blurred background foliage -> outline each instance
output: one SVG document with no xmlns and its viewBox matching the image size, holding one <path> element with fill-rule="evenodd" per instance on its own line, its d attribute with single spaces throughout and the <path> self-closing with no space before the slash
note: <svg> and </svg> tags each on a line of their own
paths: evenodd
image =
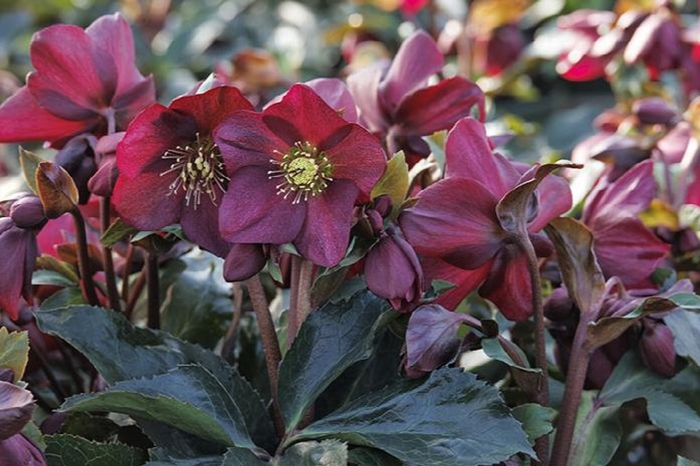
<svg viewBox="0 0 700 466">
<path fill-rule="evenodd" d="M 22 86 L 25 74 L 32 69 L 28 53 L 32 34 L 43 27 L 58 23 L 69 23 L 85 27 L 100 15 L 121 11 L 132 23 L 140 70 L 155 75 L 160 101 L 165 103 L 190 89 L 214 70 L 265 89 L 260 95 L 271 98 L 291 83 L 319 77 L 342 76 L 366 63 L 393 55 L 401 41 L 417 28 L 430 31 L 447 55 L 445 75 L 461 73 L 477 81 L 491 99 L 489 119 L 492 134 L 516 134 L 503 148 L 504 152 L 526 162 L 568 156 L 575 144 L 593 132 L 590 122 L 605 109 L 614 106 L 615 102 L 609 83 L 603 80 L 573 83 L 560 78 L 555 71 L 555 61 L 566 41 L 555 26 L 557 17 L 581 9 L 621 10 L 629 7 L 644 8 L 651 0 L 420 0 L 318 0 L 302 1 L 250 0 L 45 0 L 34 2 L 19 0 L 1 0 L 0 5 L 0 101 Z M 516 36 L 506 36 L 505 50 L 519 50 L 505 69 L 485 69 L 478 42 L 464 46 L 465 36 L 490 32 L 504 25 L 513 26 Z M 6 172 L 16 166 L 16 150 L 6 150 Z M 689 15 L 697 14 L 696 2 L 683 6 Z"/>
</svg>

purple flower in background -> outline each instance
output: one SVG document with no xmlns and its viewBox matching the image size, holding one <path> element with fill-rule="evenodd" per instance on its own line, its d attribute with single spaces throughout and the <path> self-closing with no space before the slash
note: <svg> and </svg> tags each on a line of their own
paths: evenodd
<svg viewBox="0 0 700 466">
<path fill-rule="evenodd" d="M 83 133 L 91 133 L 98 136 L 125 128 L 138 112 L 155 101 L 155 88 L 152 76 L 145 77 L 136 69 L 133 39 L 128 22 L 119 14 L 100 17 L 85 30 L 73 25 L 54 25 L 37 32 L 32 38 L 30 57 L 36 70 L 27 75 L 27 84 L 0 106 L 0 143 L 30 140 L 47 140 L 55 147 L 60 147 L 70 138 Z"/>
<path fill-rule="evenodd" d="M 352 74 L 347 78 L 348 86 L 360 110 L 360 122 L 369 130 L 386 138 L 389 154 L 404 150 L 410 165 L 429 154 L 429 147 L 422 137 L 438 131 L 450 129 L 459 119 L 469 115 L 476 104 L 482 118 L 485 114 L 483 93 L 477 85 L 461 77 L 455 77 L 443 80 L 437 84 L 428 86 L 428 79 L 443 69 L 444 59 L 434 40 L 425 32 L 417 31 L 402 44 L 392 62 L 384 62 Z"/>
</svg>

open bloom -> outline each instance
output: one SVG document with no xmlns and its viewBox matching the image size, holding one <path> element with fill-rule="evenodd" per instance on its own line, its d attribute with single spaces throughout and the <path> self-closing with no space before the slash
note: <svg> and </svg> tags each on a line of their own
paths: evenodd
<svg viewBox="0 0 700 466">
<path fill-rule="evenodd" d="M 214 140 L 220 149 L 230 181 L 220 209 L 220 227 L 223 238 L 232 243 L 294 244 L 302 256 L 318 265 L 333 266 L 341 260 L 347 249 L 353 217 L 353 208 L 357 200 L 368 201 L 370 192 L 383 173 L 386 165 L 385 154 L 376 138 L 360 126 L 346 121 L 308 86 L 297 84 L 290 89 L 281 101 L 268 107 L 261 113 L 238 111 L 223 122 L 214 133 Z"/>
<path fill-rule="evenodd" d="M 430 186 L 418 195 L 416 204 L 402 213 L 399 220 L 406 238 L 418 253 L 430 259 L 426 264 L 426 275 L 453 282 L 457 287 L 443 295 L 438 302 L 448 307 L 452 307 L 478 286 L 481 295 L 495 303 L 506 317 L 512 320 L 525 320 L 531 313 L 531 289 L 526 257 L 510 232 L 502 227 L 496 214 L 496 205 L 508 192 L 520 183 L 531 178 L 532 171 L 522 174 L 515 165 L 499 154 L 492 153 L 482 124 L 471 118 L 465 118 L 457 123 L 448 135 L 446 143 L 446 178 Z M 551 220 L 569 209 L 571 205 L 571 193 L 565 180 L 552 176 L 544 179 L 535 193 L 528 219 L 527 229 L 535 248 L 541 252 L 548 249 L 546 240 L 536 234 Z"/>
<path fill-rule="evenodd" d="M 627 288 L 647 288 L 654 287 L 650 277 L 654 270 L 668 254 L 670 246 L 659 239 L 640 221 L 639 214 L 647 209 L 653 198 L 656 189 L 653 174 L 653 162 L 649 160 L 638 164 L 612 183 L 603 178 L 597 191 L 590 195 L 585 205 L 581 219 L 591 230 L 595 236 L 594 250 L 601 268 L 606 277 L 618 277 Z"/>
<path fill-rule="evenodd" d="M 390 153 L 403 149 L 412 164 L 430 153 L 429 147 L 421 137 L 442 130 L 448 130 L 460 118 L 470 115 L 473 107 L 477 105 L 482 116 L 484 115 L 484 95 L 477 85 L 461 77 L 454 77 L 429 86 L 427 80 L 442 69 L 444 59 L 434 40 L 426 32 L 418 31 L 403 43 L 392 62 L 383 62 L 348 76 L 348 86 L 359 107 L 362 124 L 371 131 L 387 138 L 387 146 Z"/>
<path fill-rule="evenodd" d="M 85 30 L 74 25 L 54 25 L 37 32 L 31 40 L 30 57 L 36 70 L 27 75 L 27 84 L 0 106 L 0 143 L 29 140 L 45 140 L 60 148 L 69 138 L 82 133 L 101 135 L 125 128 L 138 112 L 155 101 L 155 89 L 152 76 L 144 77 L 135 66 L 134 44 L 128 22 L 119 14 L 100 17 Z"/>
<path fill-rule="evenodd" d="M 142 112 L 132 123 L 117 149 L 117 164 L 120 174 L 113 192 L 114 206 L 125 222 L 141 230 L 157 230 L 174 223 L 180 223 L 187 238 L 223 258 L 230 246 L 220 238 L 218 226 L 218 208 L 228 183 L 222 155 L 212 138 L 212 132 L 216 125 L 233 112 L 242 109 L 249 110 L 253 107 L 236 88 L 221 86 L 200 94 L 188 95 L 176 99 L 167 107 L 155 104 Z"/>
</svg>

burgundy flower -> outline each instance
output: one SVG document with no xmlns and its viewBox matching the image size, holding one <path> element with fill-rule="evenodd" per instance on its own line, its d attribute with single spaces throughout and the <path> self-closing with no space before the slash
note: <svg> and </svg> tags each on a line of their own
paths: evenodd
<svg viewBox="0 0 700 466">
<path fill-rule="evenodd" d="M 655 190 L 655 183 L 652 172 L 653 161 L 644 161 L 632 168 L 613 183 L 606 185 L 607 180 L 603 179 L 597 191 L 590 195 L 584 207 L 581 221 L 592 230 L 595 238 L 594 251 L 605 277 L 617 276 L 627 288 L 649 288 L 653 286 L 649 276 L 669 252 L 669 245 L 661 241 L 643 224 L 638 215 L 648 207 L 654 196 Z"/>
<path fill-rule="evenodd" d="M 662 72 L 680 67 L 682 57 L 681 32 L 679 27 L 670 11 L 663 8 L 646 17 L 636 29 L 624 51 L 624 59 L 629 65 L 642 61 L 647 68 L 651 79 L 658 80 Z"/>
<path fill-rule="evenodd" d="M 449 129 L 459 119 L 469 115 L 473 107 L 477 105 L 481 116 L 485 116 L 483 92 L 475 84 L 461 77 L 446 79 L 435 85 L 427 86 L 428 79 L 442 69 L 444 59 L 434 40 L 426 32 L 418 31 L 404 42 L 391 63 L 384 62 L 348 76 L 348 86 L 359 107 L 362 124 L 371 131 L 387 138 L 387 146 L 390 153 L 403 149 L 412 163 L 429 154 L 428 144 L 421 137 L 438 131 Z"/>
<path fill-rule="evenodd" d="M 56 147 L 60 147 L 70 138 L 82 133 L 99 135 L 125 128 L 138 112 L 155 101 L 155 90 L 152 77 L 143 77 L 135 66 L 134 46 L 129 24 L 120 14 L 100 17 L 85 30 L 72 25 L 54 25 L 40 31 L 33 36 L 30 51 L 31 60 L 36 70 L 28 75 L 27 84 L 0 106 L 0 142 L 8 142 L 30 140 L 48 140 Z"/>
<path fill-rule="evenodd" d="M 212 131 L 224 118 L 235 111 L 252 109 L 251 104 L 234 87 L 217 87 L 204 93 L 185 96 L 176 99 L 167 107 L 156 104 L 143 111 L 132 123 L 117 149 L 117 165 L 120 172 L 113 194 L 114 206 L 125 222 L 141 230 L 157 230 L 174 223 L 180 223 L 187 238 L 223 258 L 231 247 L 220 238 L 218 224 L 218 208 L 228 183 L 222 156 L 212 137 Z"/>
<path fill-rule="evenodd" d="M 220 209 L 220 227 L 223 238 L 232 243 L 294 244 L 302 256 L 321 266 L 333 266 L 341 260 L 347 249 L 356 200 L 368 201 L 371 190 L 383 173 L 386 163 L 385 155 L 376 138 L 358 125 L 347 122 L 331 108 L 308 86 L 297 84 L 290 89 L 280 102 L 267 107 L 262 113 L 240 111 L 228 118 L 214 133 L 214 139 L 221 150 L 230 181 Z"/>
<path fill-rule="evenodd" d="M 512 320 L 524 320 L 531 314 L 531 291 L 525 256 L 508 231 L 502 227 L 496 215 L 496 205 L 511 189 L 532 176 L 532 171 L 522 175 L 514 165 L 499 154 L 491 152 L 483 126 L 469 117 L 457 123 L 448 135 L 446 143 L 446 178 L 427 188 L 418 195 L 416 204 L 402 213 L 399 219 L 406 238 L 419 254 L 433 259 L 426 263 L 426 275 L 447 280 L 458 286 L 440 298 L 453 304 L 481 285 L 479 291 L 482 296 L 494 302 L 505 316 Z M 533 202 L 528 228 L 532 242 L 540 252 L 549 252 L 546 241 L 535 234 L 551 220 L 569 209 L 571 205 L 571 193 L 565 181 L 556 177 L 548 177 L 540 184 L 539 191 L 547 194 L 539 195 Z"/>
</svg>

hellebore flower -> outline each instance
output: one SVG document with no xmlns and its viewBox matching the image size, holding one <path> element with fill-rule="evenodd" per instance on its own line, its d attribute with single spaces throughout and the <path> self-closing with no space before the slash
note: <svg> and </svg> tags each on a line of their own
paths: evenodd
<svg viewBox="0 0 700 466">
<path fill-rule="evenodd" d="M 10 201 L 9 216 L 0 217 L 0 251 L 6 264 L 12 264 L 12 266 L 3 267 L 0 273 L 0 309 L 6 312 L 13 321 L 19 317 L 20 299 L 23 296 L 26 301 L 31 302 L 31 278 L 38 252 L 36 233 L 46 222 L 41 202 L 36 196 L 26 195 L 14 201 Z"/>
<path fill-rule="evenodd" d="M 8 463 L 4 464 L 35 466 L 45 466 L 47 463 L 41 451 L 20 432 L 24 426 L 30 421 L 35 408 L 31 392 L 6 381 L 0 381 L 0 458 Z"/>
<path fill-rule="evenodd" d="M 370 192 L 385 170 L 386 157 L 377 139 L 359 125 L 347 122 L 331 108 L 308 86 L 297 84 L 290 89 L 281 101 L 268 107 L 261 113 L 238 111 L 223 122 L 214 133 L 214 139 L 221 151 L 230 181 L 220 209 L 220 227 L 223 238 L 232 243 L 282 244 L 293 243 L 304 258 L 323 266 L 335 266 L 345 254 L 348 244 L 355 200 L 368 201 Z"/>
<path fill-rule="evenodd" d="M 212 138 L 212 130 L 226 117 L 235 111 L 252 109 L 251 105 L 236 88 L 221 86 L 200 94 L 189 95 L 177 98 L 167 107 L 156 104 L 143 111 L 132 123 L 117 148 L 117 164 L 120 174 L 113 192 L 114 207 L 127 224 L 142 230 L 157 230 L 174 223 L 180 223 L 187 238 L 223 258 L 231 247 L 220 238 L 218 224 L 218 207 L 228 184 L 223 158 Z"/>
<path fill-rule="evenodd" d="M 680 67 L 682 57 L 681 34 L 680 29 L 671 12 L 664 8 L 647 16 L 639 25 L 626 46 L 623 57 L 626 63 L 633 64 L 642 61 L 646 67 L 652 80 L 658 80 L 662 72 Z"/>
<path fill-rule="evenodd" d="M 138 112 L 155 101 L 155 89 L 152 77 L 143 77 L 135 66 L 134 44 L 129 24 L 119 13 L 100 17 L 85 30 L 73 25 L 54 25 L 37 32 L 31 40 L 30 57 L 36 70 L 27 75 L 27 84 L 0 106 L 0 143 L 29 140 L 47 140 L 55 147 L 60 147 L 73 136 L 84 133 L 99 135 L 125 128 Z"/>
<path fill-rule="evenodd" d="M 525 320 L 531 313 L 531 289 L 526 257 L 510 232 L 504 229 L 496 215 L 496 205 L 511 189 L 532 176 L 532 170 L 522 176 L 517 167 L 499 154 L 492 153 L 482 124 L 469 117 L 459 121 L 449 133 L 446 142 L 446 177 L 418 194 L 416 204 L 402 212 L 399 221 L 406 238 L 419 254 L 433 259 L 426 263 L 425 274 L 450 281 L 457 286 L 436 301 L 444 305 L 443 298 L 455 304 L 480 285 L 479 293 L 496 304 L 504 315 L 510 320 Z M 532 242 L 538 252 L 551 252 L 545 239 L 536 235 L 550 220 L 567 211 L 571 205 L 571 193 L 565 180 L 555 177 L 546 177 L 540 184 L 532 202 L 527 229 Z"/>
<path fill-rule="evenodd" d="M 429 147 L 422 137 L 438 131 L 450 129 L 458 119 L 469 115 L 473 107 L 477 104 L 481 117 L 485 115 L 483 94 L 477 85 L 461 77 L 446 79 L 435 85 L 427 86 L 428 79 L 442 69 L 444 59 L 434 40 L 425 32 L 417 31 L 402 44 L 392 62 L 382 62 L 374 66 L 352 74 L 348 78 L 348 87 L 358 105 L 362 124 L 372 132 L 386 138 L 388 151 L 392 154 L 402 149 L 406 152 L 407 158 L 413 164 L 430 153 Z"/>
<path fill-rule="evenodd" d="M 604 275 L 608 277 L 618 276 L 626 288 L 648 288 L 653 287 L 650 277 L 653 271 L 668 254 L 670 246 L 659 239 L 646 227 L 638 217 L 641 212 L 647 209 L 654 196 L 655 190 L 655 183 L 652 172 L 654 163 L 649 160 L 640 163 L 628 171 L 613 183 L 599 187 L 597 191 L 590 195 L 584 207 L 581 220 L 592 232 L 595 238 L 594 251 Z M 603 179 L 600 183 L 604 184 L 608 181 Z"/>
</svg>

